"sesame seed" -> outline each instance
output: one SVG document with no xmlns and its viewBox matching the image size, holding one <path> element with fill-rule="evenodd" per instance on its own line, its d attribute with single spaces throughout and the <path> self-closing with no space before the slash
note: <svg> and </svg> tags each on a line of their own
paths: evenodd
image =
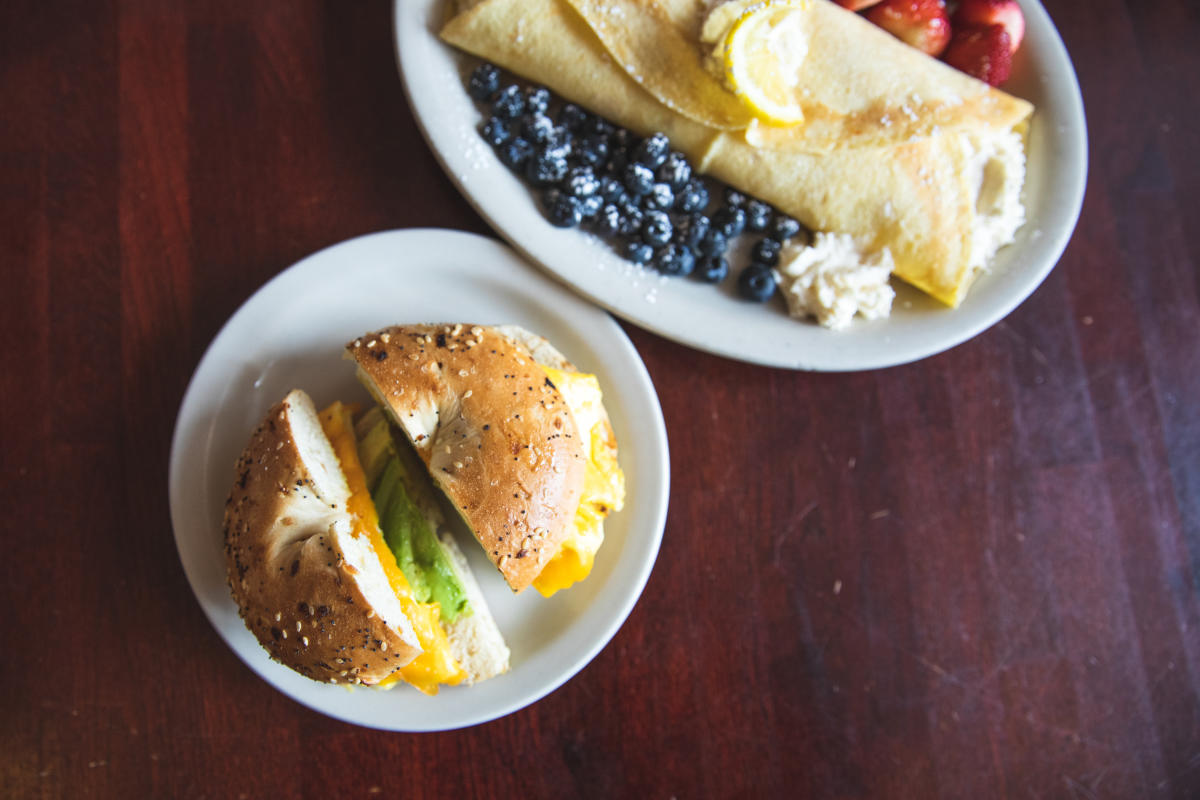
<svg viewBox="0 0 1200 800">
<path fill-rule="evenodd" d="M 459 377 L 465 377 L 469 374 L 467 370 L 465 369 L 460 369 L 458 373 Z"/>
<path fill-rule="evenodd" d="M 464 464 L 460 461 L 456 461 L 454 462 L 453 463 L 455 468 L 458 469 L 462 469 Z"/>
<path fill-rule="evenodd" d="M 482 327 L 478 326 L 472 326 L 471 331 L 472 335 L 479 337 L 483 332 Z"/>
<path fill-rule="evenodd" d="M 282 636 L 285 640 L 288 636 L 288 632 L 285 628 L 281 630 Z"/>
<path fill-rule="evenodd" d="M 419 360 L 419 354 L 415 353 L 413 353 L 409 355 L 409 359 L 413 361 L 415 361 Z"/>
<path fill-rule="evenodd" d="M 473 390 L 468 389 L 465 393 L 464 392 L 463 399 L 470 398 L 473 394 Z"/>
<path fill-rule="evenodd" d="M 277 612 L 275 615 L 275 621 L 277 622 L 281 621 L 281 612 Z"/>
<path fill-rule="evenodd" d="M 302 640 L 303 646 L 307 647 L 309 645 L 309 641 L 308 637 L 304 636 L 306 637 L 302 637 Z"/>
<path fill-rule="evenodd" d="M 301 631 L 302 624 L 300 620 L 297 620 L 296 624 L 296 628 L 297 632 Z"/>
<path fill-rule="evenodd" d="M 388 648 L 388 644 L 386 640 L 384 640 L 381 644 L 381 651 L 386 652 L 387 648 Z"/>
<path fill-rule="evenodd" d="M 390 343 L 390 334 L 386 333 L 380 334 L 380 340 L 385 344 Z"/>
<path fill-rule="evenodd" d="M 366 348 L 372 348 L 376 345 L 377 341 L 375 339 L 371 339 L 373 340 L 368 341 L 366 346 L 368 347 Z"/>
<path fill-rule="evenodd" d="M 462 328 L 462 324 L 456 324 L 452 330 L 451 335 L 456 336 L 461 332 Z"/>
</svg>

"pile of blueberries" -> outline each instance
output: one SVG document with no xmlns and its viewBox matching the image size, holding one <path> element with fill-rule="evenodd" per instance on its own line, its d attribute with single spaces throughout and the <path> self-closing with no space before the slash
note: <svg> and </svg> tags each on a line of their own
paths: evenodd
<svg viewBox="0 0 1200 800">
<path fill-rule="evenodd" d="M 725 187 L 717 199 L 711 183 L 695 174 L 684 154 L 673 150 L 662 132 L 643 139 L 571 103 L 558 104 L 551 117 L 551 94 L 547 89 L 502 82 L 499 68 L 485 63 L 471 72 L 467 92 L 489 110 L 480 131 L 502 162 L 539 191 L 546 219 L 558 227 L 582 226 L 610 242 L 623 257 L 637 264 L 650 265 L 665 275 L 694 277 L 709 284 L 723 281 L 731 271 L 726 253 L 731 243 L 745 232 L 762 233 L 751 249 L 751 263 L 738 275 L 738 292 L 745 299 L 762 302 L 773 296 L 777 286 L 772 268 L 777 264 L 782 244 L 803 230 L 798 222 L 768 205 Z"/>
</svg>

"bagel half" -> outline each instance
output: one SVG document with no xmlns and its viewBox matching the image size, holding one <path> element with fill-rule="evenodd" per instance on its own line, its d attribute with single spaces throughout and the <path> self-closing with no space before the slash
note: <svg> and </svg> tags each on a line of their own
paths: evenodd
<svg viewBox="0 0 1200 800">
<path fill-rule="evenodd" d="M 514 326 L 494 327 L 464 324 L 429 324 L 392 327 L 364 335 L 347 345 L 346 356 L 357 364 L 359 379 L 407 437 L 434 479 L 515 593 L 533 585 L 547 595 L 587 575 L 602 537 L 602 519 L 624 501 L 624 480 L 616 461 L 616 441 L 594 377 L 575 374 L 575 367 L 545 339 Z M 579 563 L 570 577 L 545 584 L 537 581 L 567 544 L 580 550 Z M 586 401 L 575 399 L 579 392 L 560 389 L 552 375 L 560 382 L 588 379 L 592 388 Z"/>
<path fill-rule="evenodd" d="M 304 675 L 322 682 L 389 686 L 403 679 L 432 694 L 440 683 L 476 682 L 508 670 L 509 652 L 461 552 L 454 543 L 422 471 L 411 471 L 421 478 L 404 483 L 414 505 L 434 533 L 464 591 L 469 612 L 460 613 L 452 623 L 440 623 L 438 606 L 418 603 L 381 535 L 366 532 L 359 508 L 370 500 L 348 475 L 343 455 L 330 439 L 311 400 L 303 391 L 294 390 L 269 411 L 237 462 L 235 480 L 224 514 L 224 536 L 229 585 L 246 625 L 273 658 Z"/>
</svg>

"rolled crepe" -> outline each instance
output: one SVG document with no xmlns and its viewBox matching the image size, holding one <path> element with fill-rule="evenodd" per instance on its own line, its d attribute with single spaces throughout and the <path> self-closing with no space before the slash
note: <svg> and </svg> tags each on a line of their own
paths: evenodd
<svg viewBox="0 0 1200 800">
<path fill-rule="evenodd" d="M 1013 170 L 986 170 L 979 160 L 995 150 L 987 140 L 1022 129 L 1033 107 L 928 57 L 828 0 L 811 0 L 804 9 L 808 49 L 797 78 L 805 122 L 780 129 L 761 124 L 704 66 L 703 25 L 707 3 L 696 0 L 472 0 L 440 32 L 445 41 L 554 90 L 559 95 L 644 136 L 660 130 L 703 171 L 794 216 L 811 229 L 852 234 L 867 251 L 888 247 L 896 264 L 894 274 L 951 306 L 958 306 L 990 251 L 979 245 L 981 192 L 984 172 L 1012 175 Z"/>
</svg>

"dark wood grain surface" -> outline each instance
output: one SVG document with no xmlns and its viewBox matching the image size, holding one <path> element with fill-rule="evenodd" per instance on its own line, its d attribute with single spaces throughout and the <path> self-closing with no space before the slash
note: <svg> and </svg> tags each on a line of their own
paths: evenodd
<svg viewBox="0 0 1200 800">
<path fill-rule="evenodd" d="M 371 230 L 427 226 L 489 231 L 441 172 L 419 134 L 395 73 L 388 2 L 74 2 L 21 0 L 0 9 L 0 239 L 3 556 L 0 560 L 0 794 L 9 797 L 564 797 L 1083 798 L 1200 797 L 1200 198 L 1200 12 L 1187 0 L 1047 0 L 1075 62 L 1089 116 L 1090 178 L 1080 225 L 1058 268 L 1024 306 L 978 338 L 930 360 L 883 371 L 833 376 L 764 369 L 697 353 L 626 325 L 659 390 L 672 448 L 671 510 L 660 557 L 640 602 L 612 642 L 574 679 L 534 706 L 478 728 L 423 736 L 374 732 L 321 717 L 276 692 L 239 662 L 206 621 L 185 579 L 170 531 L 165 472 L 175 414 L 190 374 L 221 324 L 262 283 L 309 252 Z"/>
</svg>

